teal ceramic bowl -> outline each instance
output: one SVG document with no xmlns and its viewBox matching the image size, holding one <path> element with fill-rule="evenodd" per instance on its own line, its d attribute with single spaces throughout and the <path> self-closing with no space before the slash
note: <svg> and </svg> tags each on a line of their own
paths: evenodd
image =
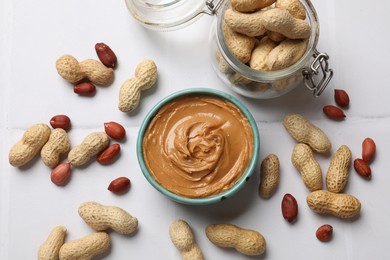
<svg viewBox="0 0 390 260">
<path fill-rule="evenodd" d="M 157 103 L 146 116 L 140 127 L 137 140 L 137 156 L 140 168 L 147 181 L 158 191 L 170 199 L 180 203 L 192 205 L 205 205 L 219 202 L 232 196 L 242 189 L 253 173 L 256 167 L 258 161 L 260 144 L 259 134 L 256 122 L 247 108 L 238 100 L 234 97 L 226 93 L 214 89 L 202 88 L 192 88 L 177 92 L 176 92 L 166 97 Z M 254 141 L 253 148 L 253 153 L 248 166 L 239 180 L 229 189 L 218 194 L 202 198 L 189 198 L 175 194 L 166 189 L 156 181 L 150 173 L 144 159 L 143 150 L 143 139 L 146 131 L 151 121 L 162 107 L 173 100 L 186 96 L 204 96 L 204 95 L 221 98 L 231 102 L 240 109 L 249 122 L 251 127 Z"/>
</svg>

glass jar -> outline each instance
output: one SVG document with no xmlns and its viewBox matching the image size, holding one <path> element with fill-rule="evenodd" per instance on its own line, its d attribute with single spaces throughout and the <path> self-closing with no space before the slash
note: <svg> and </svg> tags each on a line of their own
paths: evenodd
<svg viewBox="0 0 390 260">
<path fill-rule="evenodd" d="M 230 1 L 224 0 L 208 0 L 204 1 L 194 0 L 126 0 L 127 7 L 135 19 L 147 28 L 157 30 L 173 30 L 187 25 L 193 22 L 203 14 L 212 15 L 217 16 L 210 32 L 210 54 L 213 67 L 220 79 L 237 93 L 248 97 L 262 99 L 274 98 L 284 95 L 298 86 L 304 85 L 313 92 L 314 97 L 318 97 L 324 90 L 333 76 L 333 72 L 328 66 L 328 55 L 317 51 L 316 47 L 319 39 L 319 24 L 317 14 L 310 0 L 300 0 L 306 11 L 306 20 L 311 27 L 311 33 L 306 51 L 303 55 L 296 63 L 289 67 L 281 70 L 273 71 L 264 71 L 254 70 L 234 57 L 228 48 L 223 33 L 224 13 L 230 6 Z"/>
</svg>

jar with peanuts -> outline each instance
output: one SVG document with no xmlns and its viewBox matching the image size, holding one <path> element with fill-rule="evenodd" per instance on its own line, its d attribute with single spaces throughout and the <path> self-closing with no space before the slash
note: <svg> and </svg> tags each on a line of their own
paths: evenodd
<svg viewBox="0 0 390 260">
<path fill-rule="evenodd" d="M 328 62 L 329 56 L 316 50 L 319 37 L 319 23 L 315 9 L 310 0 L 260 0 L 256 1 L 240 0 L 208 0 L 204 1 L 194 0 L 167 0 L 163 1 L 149 0 L 125 0 L 130 12 L 136 20 L 149 29 L 162 30 L 171 30 L 178 29 L 191 23 L 203 14 L 216 16 L 210 34 L 211 47 L 210 52 L 212 65 L 219 78 L 236 93 L 250 98 L 265 99 L 275 98 L 283 95 L 298 87 L 307 87 L 312 93 L 317 98 L 325 89 L 333 75 L 333 71 L 329 67 Z"/>
</svg>

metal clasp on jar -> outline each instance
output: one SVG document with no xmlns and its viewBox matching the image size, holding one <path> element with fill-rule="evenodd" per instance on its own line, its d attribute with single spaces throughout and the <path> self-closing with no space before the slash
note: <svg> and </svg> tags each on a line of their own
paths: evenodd
<svg viewBox="0 0 390 260">
<path fill-rule="evenodd" d="M 207 11 L 206 9 L 204 12 L 205 13 L 209 15 L 213 15 L 217 14 L 217 12 L 222 4 L 225 0 L 206 0 Z"/>
<path fill-rule="evenodd" d="M 329 68 L 328 62 L 329 56 L 325 53 L 320 53 L 315 49 L 313 55 L 314 59 L 309 68 L 307 67 L 303 69 L 302 73 L 304 78 L 304 82 L 307 88 L 313 92 L 314 97 L 319 97 L 325 89 L 328 84 L 333 76 L 333 70 Z M 322 73 L 322 77 L 318 83 L 316 83 L 314 77 L 318 75 L 320 71 Z"/>
</svg>

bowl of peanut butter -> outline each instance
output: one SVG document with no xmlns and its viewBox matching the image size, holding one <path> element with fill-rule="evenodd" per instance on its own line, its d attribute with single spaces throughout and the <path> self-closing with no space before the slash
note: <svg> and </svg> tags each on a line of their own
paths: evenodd
<svg viewBox="0 0 390 260">
<path fill-rule="evenodd" d="M 238 100 L 229 94 L 212 89 L 204 88 L 192 88 L 174 93 L 164 98 L 154 106 L 145 118 L 140 128 L 137 140 L 137 157 L 142 173 L 150 184 L 161 193 L 176 202 L 194 205 L 203 205 L 215 203 L 233 196 L 243 187 L 252 174 L 258 161 L 260 143 L 258 130 L 255 120 L 247 108 Z"/>
</svg>

